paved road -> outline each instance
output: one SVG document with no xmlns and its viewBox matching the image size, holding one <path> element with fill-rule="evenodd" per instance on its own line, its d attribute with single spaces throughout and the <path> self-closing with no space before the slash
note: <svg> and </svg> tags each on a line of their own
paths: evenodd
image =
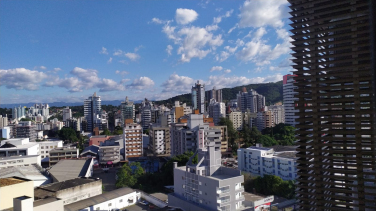
<svg viewBox="0 0 376 211">
<path fill-rule="evenodd" d="M 95 169 L 93 173 L 93 177 L 102 179 L 102 183 L 104 187 L 104 191 L 110 191 L 116 189 L 115 185 L 116 181 L 115 177 L 116 173 L 116 168 L 110 168 L 109 172 L 107 173 L 103 172 L 102 169 Z"/>
</svg>

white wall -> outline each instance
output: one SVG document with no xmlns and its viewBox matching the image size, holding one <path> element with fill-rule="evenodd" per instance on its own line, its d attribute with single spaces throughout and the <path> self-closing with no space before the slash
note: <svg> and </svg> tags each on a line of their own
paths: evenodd
<svg viewBox="0 0 376 211">
<path fill-rule="evenodd" d="M 141 198 L 141 194 L 135 191 L 132 193 L 103 202 L 99 204 L 94 205 L 83 209 L 78 210 L 80 211 L 84 211 L 101 210 L 106 210 L 119 209 L 133 205 Z M 128 201 L 128 199 L 133 199 L 133 202 Z"/>
</svg>

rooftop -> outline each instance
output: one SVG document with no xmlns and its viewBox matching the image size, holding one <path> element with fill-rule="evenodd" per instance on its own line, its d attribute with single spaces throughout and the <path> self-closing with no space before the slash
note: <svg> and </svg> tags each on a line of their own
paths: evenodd
<svg viewBox="0 0 376 211">
<path fill-rule="evenodd" d="M 246 149 L 250 149 L 261 150 L 268 151 L 272 149 L 273 148 L 260 147 L 252 146 Z"/>
<path fill-rule="evenodd" d="M 275 152 L 291 151 L 296 151 L 297 146 L 287 146 L 278 145 L 270 147 L 273 148 Z"/>
<path fill-rule="evenodd" d="M 34 165 L 29 165 L 31 166 L 19 166 L 15 167 L 15 166 L 9 168 L 5 168 L 0 171 L 0 178 L 12 177 L 16 176 L 17 177 L 31 179 L 48 179 L 47 177 L 42 174 L 38 168 Z"/>
<path fill-rule="evenodd" d="M 67 159 L 63 159 L 65 160 L 61 160 L 52 167 L 49 172 L 56 180 L 60 182 L 63 181 L 73 179 L 79 177 L 84 177 L 86 174 L 90 165 L 92 159 L 85 159 L 87 160 L 82 159 L 78 160 L 74 159 L 75 160 Z"/>
<path fill-rule="evenodd" d="M 87 147 L 82 151 L 81 155 L 84 153 L 89 152 L 98 153 L 99 147 L 100 146 L 92 145 Z"/>
<path fill-rule="evenodd" d="M 134 192 L 136 191 L 130 188 L 126 187 L 118 189 L 108 192 L 86 199 L 73 203 L 69 204 L 64 206 L 64 210 L 67 211 L 74 211 L 82 209 L 88 207 L 105 202 L 109 200 L 129 194 Z"/>
<path fill-rule="evenodd" d="M 76 178 L 74 179 L 68 180 L 61 182 L 52 183 L 47 185 L 40 186 L 34 189 L 34 195 L 36 199 L 44 199 L 49 197 L 53 197 L 55 193 L 62 190 L 71 188 L 94 182 L 99 180 L 101 179 L 89 178 Z"/>
<path fill-rule="evenodd" d="M 5 144 L 0 147 L 0 151 L 7 151 L 9 149 L 25 149 L 38 145 L 40 145 L 36 142 L 29 142 L 29 143 L 21 145 L 15 145 L 8 143 Z"/>
<path fill-rule="evenodd" d="M 296 158 L 296 152 L 283 152 L 281 153 L 276 153 L 273 155 L 277 157 L 288 158 Z"/>
<path fill-rule="evenodd" d="M 51 150 L 50 149 L 50 153 L 56 151 L 77 151 L 77 148 L 75 147 L 58 147 L 60 148 L 55 148 Z"/>
<path fill-rule="evenodd" d="M 17 177 L 9 177 L 7 178 L 0 178 L 0 187 L 3 187 L 12 185 L 22 183 L 26 181 L 31 181 L 29 180 Z"/>
</svg>

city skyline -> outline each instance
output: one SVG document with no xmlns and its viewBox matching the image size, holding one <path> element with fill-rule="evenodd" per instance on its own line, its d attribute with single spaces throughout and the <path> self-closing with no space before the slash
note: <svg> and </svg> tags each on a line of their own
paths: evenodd
<svg viewBox="0 0 376 211">
<path fill-rule="evenodd" d="M 2 66 L 0 70 L 0 103 L 55 102 L 79 102 L 96 92 L 105 100 L 120 100 L 127 96 L 132 100 L 141 100 L 145 97 L 152 100 L 161 100 L 181 94 L 189 93 L 193 84 L 199 79 L 209 91 L 214 85 L 218 89 L 225 87 L 229 88 L 248 84 L 281 81 L 283 75 L 291 73 L 291 57 L 287 1 L 266 1 L 215 2 L 211 1 L 189 2 L 180 1 L 167 3 L 159 2 L 89 2 L 85 1 L 71 2 L 54 1 L 50 2 L 20 2 L 2 1 L 0 9 L 0 22 L 2 26 L 0 36 L 1 49 L 0 55 Z"/>
</svg>

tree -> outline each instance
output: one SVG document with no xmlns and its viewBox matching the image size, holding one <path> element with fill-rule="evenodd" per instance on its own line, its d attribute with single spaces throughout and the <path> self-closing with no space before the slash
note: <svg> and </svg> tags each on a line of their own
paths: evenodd
<svg viewBox="0 0 376 211">
<path fill-rule="evenodd" d="M 261 144 L 266 147 L 275 146 L 273 145 L 278 145 L 278 142 L 269 136 L 267 135 L 261 135 L 257 140 L 256 142 Z"/>
<path fill-rule="evenodd" d="M 280 123 L 274 127 L 270 128 L 269 127 L 264 129 L 262 132 L 262 134 L 271 136 L 273 138 L 281 145 L 294 145 L 294 144 L 296 140 L 295 135 L 295 131 L 296 129 L 292 126 L 282 123 Z"/>
<path fill-rule="evenodd" d="M 134 176 L 133 178 L 132 171 L 132 170 L 130 167 L 128 163 L 127 163 L 122 166 L 122 167 L 117 173 L 117 179 L 115 185 L 117 188 L 128 187 L 133 187 L 136 183 L 137 181 Z"/>
<path fill-rule="evenodd" d="M 34 121 L 32 119 L 28 118 L 21 118 L 20 121 Z"/>
<path fill-rule="evenodd" d="M 235 143 L 235 139 L 236 141 L 239 137 L 239 134 L 237 130 L 235 130 L 233 126 L 233 122 L 227 118 L 220 118 L 219 125 L 223 126 L 227 126 L 227 128 L 229 140 L 230 143 L 229 144 L 232 148 Z"/>
<path fill-rule="evenodd" d="M 111 133 L 108 129 L 104 129 L 104 131 L 99 134 L 101 135 L 111 135 Z"/>
<path fill-rule="evenodd" d="M 244 184 L 245 190 L 248 192 L 253 192 L 254 188 L 258 194 L 259 193 L 266 195 L 274 195 L 282 197 L 289 199 L 291 199 L 295 197 L 295 185 L 294 181 L 283 181 L 280 177 L 273 175 L 264 175 L 264 177 L 260 177 L 260 176 L 253 179 L 249 177 L 245 177 Z"/>
<path fill-rule="evenodd" d="M 63 127 L 58 133 L 58 135 L 61 139 L 65 141 L 68 140 L 71 142 L 75 143 L 78 142 L 78 139 L 76 135 L 76 131 L 71 128 L 67 127 Z"/>
</svg>

